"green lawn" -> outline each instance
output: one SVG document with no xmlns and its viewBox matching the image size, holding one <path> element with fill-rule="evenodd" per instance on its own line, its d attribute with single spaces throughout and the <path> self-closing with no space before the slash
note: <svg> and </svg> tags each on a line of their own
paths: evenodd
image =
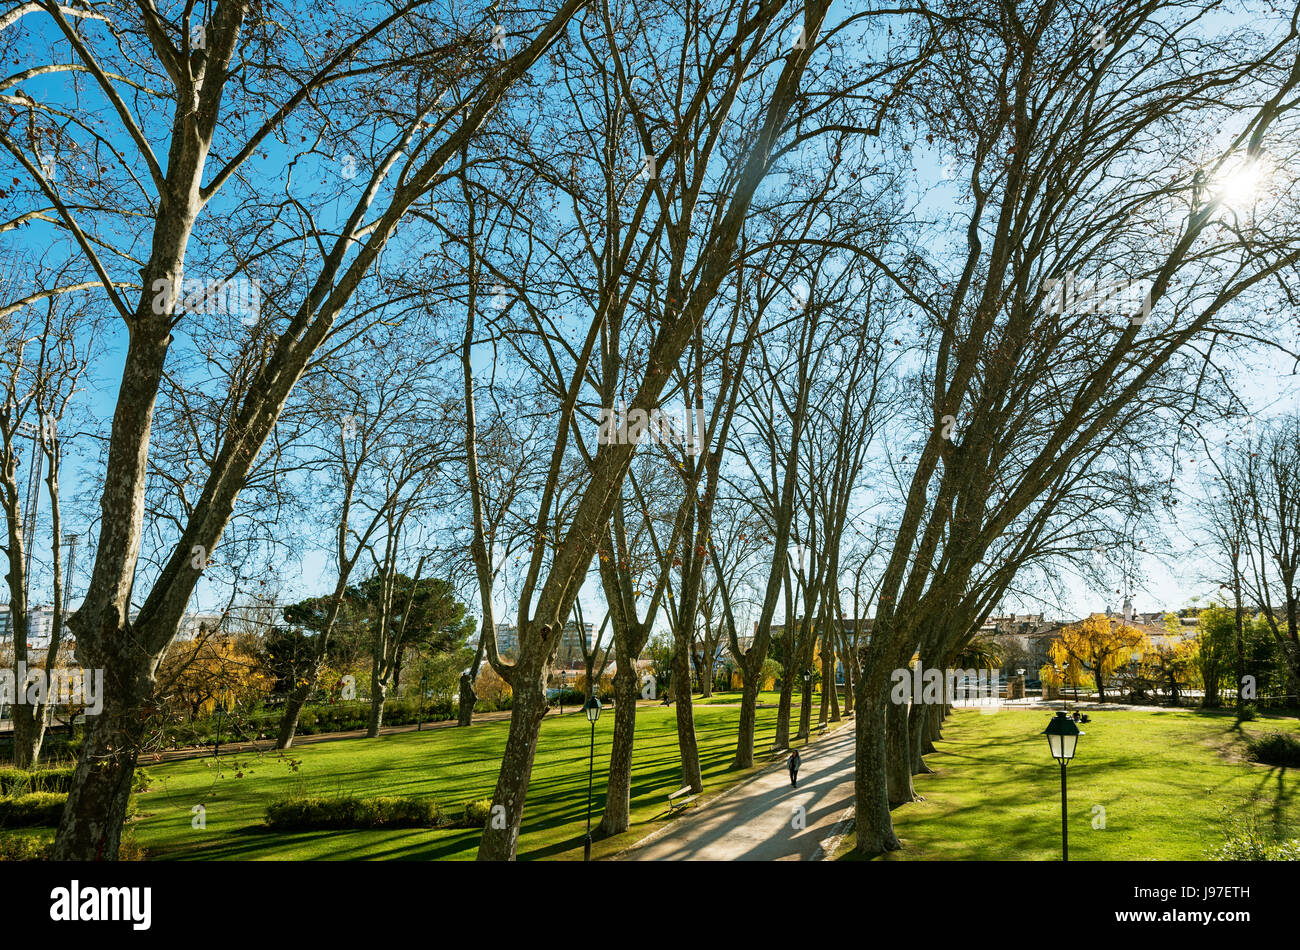
<svg viewBox="0 0 1300 950">
<path fill-rule="evenodd" d="M 698 705 L 711 705 L 730 704 L 739 705 L 742 700 L 742 692 L 738 690 L 716 691 L 710 698 L 703 698 L 697 694 L 693 698 L 693 704 Z M 758 696 L 759 705 L 777 705 L 780 700 L 780 690 L 761 691 Z M 814 711 L 819 710 L 821 701 L 821 693 L 819 689 L 815 689 L 812 696 L 812 703 Z M 800 708 L 801 691 L 797 689 L 792 698 L 792 708 Z M 842 707 L 844 700 L 843 691 L 841 687 L 839 698 Z"/>
<path fill-rule="evenodd" d="M 324 796 L 388 794 L 432 798 L 450 810 L 492 793 L 508 723 L 500 722 L 384 736 L 377 740 L 349 739 L 301 746 L 287 754 L 233 754 L 164 764 L 142 763 L 153 778 L 150 790 L 136 796 L 139 815 L 131 824 L 133 839 L 155 859 L 470 859 L 475 853 L 480 832 L 470 829 L 271 833 L 263 827 L 265 807 L 273 798 L 296 793 Z M 1204 850 L 1222 844 L 1223 812 L 1250 814 L 1287 836 L 1300 836 L 1300 800 L 1295 796 L 1296 772 L 1245 762 L 1242 739 L 1231 714 L 1208 714 L 1187 710 L 1099 712 L 1087 726 L 1069 773 L 1071 859 L 1200 859 Z M 939 752 L 926 757 L 935 774 L 915 778 L 924 800 L 894 810 L 895 827 L 905 847 L 888 860 L 953 859 L 1059 860 L 1059 771 L 1040 734 L 1049 717 L 1045 711 L 1003 710 L 993 715 L 959 709 L 947 723 Z M 518 857 L 580 859 L 585 812 L 588 724 L 578 711 L 544 719 Z M 648 704 L 639 708 L 631 832 L 594 845 L 597 858 L 626 847 L 665 822 L 665 795 L 681 784 L 674 709 Z M 730 771 L 739 709 L 733 706 L 701 704 L 695 713 L 707 794 L 715 794 L 750 774 Z M 600 819 L 613 711 L 597 723 L 594 821 Z M 756 749 L 767 750 L 774 734 L 775 708 L 759 710 Z M 1300 731 L 1297 719 L 1265 719 L 1244 724 L 1245 732 Z M 206 830 L 192 828 L 193 807 L 205 805 Z M 1105 809 L 1105 828 L 1092 828 L 1099 806 Z M 851 834 L 837 856 L 850 857 Z"/>
<path fill-rule="evenodd" d="M 1238 817 L 1253 812 L 1260 824 L 1287 837 L 1300 836 L 1300 798 L 1296 797 L 1297 771 L 1245 762 L 1242 738 L 1231 713 L 1204 713 L 1188 710 L 1095 712 L 1068 770 L 1070 860 L 1201 860 L 1205 849 L 1223 844 L 1224 809 Z M 938 753 L 925 757 L 935 774 L 915 777 L 916 791 L 925 800 L 894 809 L 893 822 L 904 849 L 886 856 L 887 860 L 1060 860 L 1060 771 L 1040 733 L 1050 718 L 1045 711 L 1003 710 L 991 715 L 960 709 L 947 721 Z M 1300 720 L 1267 718 L 1243 724 L 1245 732 L 1300 731 Z M 847 858 L 854 843 L 850 834 L 837 854 Z"/>
<path fill-rule="evenodd" d="M 326 796 L 348 794 L 430 797 L 449 809 L 492 794 L 508 723 L 480 723 L 467 730 L 451 728 L 306 745 L 286 753 L 222 755 L 219 766 L 210 758 L 146 766 L 153 779 L 150 791 L 137 795 L 140 817 L 131 824 L 135 841 L 147 849 L 150 859 L 473 859 L 481 832 L 467 829 L 273 833 L 263 829 L 265 806 L 276 797 L 296 793 Z M 589 725 L 581 713 L 549 714 L 543 723 L 520 841 L 519 858 L 581 858 L 585 819 Z M 674 710 L 650 705 L 639 707 L 630 833 L 595 843 L 594 855 L 611 854 L 633 843 L 664 821 L 665 795 L 681 785 Z M 695 720 L 707 795 L 718 791 L 751 773 L 731 771 L 739 709 L 721 706 L 698 709 Z M 601 815 L 613 720 L 612 709 L 597 723 L 593 826 Z M 756 747 L 761 753 L 771 745 L 776 710 L 759 710 Z M 193 805 L 205 805 L 206 830 L 192 829 Z"/>
<path fill-rule="evenodd" d="M 704 698 L 697 694 L 693 696 L 693 705 L 739 705 L 742 700 L 742 692 L 738 690 L 730 690 L 728 691 L 715 691 L 710 698 Z M 775 705 L 779 703 L 780 697 L 780 691 L 761 691 L 758 696 L 758 701 L 760 705 L 768 704 Z M 799 706 L 798 693 L 794 696 L 793 706 Z M 814 693 L 814 702 L 820 702 L 820 694 Z"/>
</svg>

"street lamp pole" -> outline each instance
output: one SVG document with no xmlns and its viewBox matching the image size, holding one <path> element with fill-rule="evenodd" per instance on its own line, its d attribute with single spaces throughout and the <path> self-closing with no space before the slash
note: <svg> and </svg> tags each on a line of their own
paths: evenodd
<svg viewBox="0 0 1300 950">
<path fill-rule="evenodd" d="M 1068 863 L 1067 785 L 1066 772 L 1068 763 L 1074 756 L 1079 736 L 1083 735 L 1076 724 L 1062 711 L 1058 711 L 1042 734 L 1048 738 L 1050 753 L 1059 761 L 1061 774 L 1062 844 L 1062 861 Z"/>
<path fill-rule="evenodd" d="M 583 708 L 590 723 L 589 768 L 589 780 L 586 821 L 586 833 L 584 841 L 584 862 L 590 861 L 592 840 L 591 835 L 591 820 L 594 768 L 594 728 L 601 711 L 601 703 L 593 691 Z"/>
<path fill-rule="evenodd" d="M 1068 837 L 1066 760 L 1061 758 L 1060 763 L 1061 787 L 1061 812 L 1062 834 L 1062 862 L 1068 862 Z"/>
</svg>

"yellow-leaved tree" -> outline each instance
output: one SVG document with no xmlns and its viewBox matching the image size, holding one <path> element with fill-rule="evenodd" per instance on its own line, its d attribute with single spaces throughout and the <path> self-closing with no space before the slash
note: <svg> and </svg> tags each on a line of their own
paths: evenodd
<svg viewBox="0 0 1300 950">
<path fill-rule="evenodd" d="M 1149 647 L 1146 635 L 1137 628 L 1102 614 L 1093 614 L 1081 622 L 1064 627 L 1059 638 L 1049 647 L 1049 657 L 1054 665 L 1063 669 L 1063 680 L 1076 686 L 1084 670 L 1092 675 L 1101 702 L 1106 700 L 1105 689 L 1116 669 L 1128 663 L 1134 656 L 1144 653 Z"/>
<path fill-rule="evenodd" d="M 1166 691 L 1174 705 L 1179 705 L 1183 691 L 1198 684 L 1199 679 L 1198 656 L 1198 642 L 1194 637 L 1162 643 L 1144 657 L 1150 668 L 1153 681 Z"/>
<path fill-rule="evenodd" d="M 175 641 L 159 668 L 159 691 L 174 706 L 188 713 L 191 719 L 213 714 L 218 705 L 228 711 L 239 705 L 249 705 L 269 694 L 274 680 L 262 667 L 249 638 L 205 631 L 193 639 Z"/>
</svg>

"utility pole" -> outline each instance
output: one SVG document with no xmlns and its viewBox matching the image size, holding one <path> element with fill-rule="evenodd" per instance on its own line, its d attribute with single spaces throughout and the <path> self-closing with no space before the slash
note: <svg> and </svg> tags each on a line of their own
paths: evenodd
<svg viewBox="0 0 1300 950">
<path fill-rule="evenodd" d="M 23 541 L 26 548 L 25 557 L 24 598 L 30 604 L 29 589 L 30 585 L 34 530 L 39 506 L 40 482 L 43 466 L 43 434 L 41 429 L 28 422 L 20 422 L 17 427 L 19 433 L 30 437 L 32 442 L 32 460 L 29 465 L 22 528 Z"/>
<path fill-rule="evenodd" d="M 73 532 L 65 532 L 64 541 L 68 549 L 67 565 L 64 574 L 63 582 L 62 613 L 64 623 L 66 623 L 70 606 L 71 592 L 71 581 L 74 575 L 76 551 L 79 540 L 79 535 Z M 56 631 L 57 636 L 62 637 L 62 631 Z"/>
</svg>

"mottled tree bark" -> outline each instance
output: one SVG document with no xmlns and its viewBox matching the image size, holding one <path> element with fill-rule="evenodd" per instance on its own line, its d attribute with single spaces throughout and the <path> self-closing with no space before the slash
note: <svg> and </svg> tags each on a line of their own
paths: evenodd
<svg viewBox="0 0 1300 950">
<path fill-rule="evenodd" d="M 922 753 L 929 753 L 937 751 L 934 743 L 942 738 L 941 729 L 944 716 L 944 705 L 930 706 L 927 711 L 924 733 L 922 739 Z"/>
<path fill-rule="evenodd" d="M 146 711 L 152 700 L 159 656 L 147 656 L 130 636 L 109 643 L 112 659 L 78 640 L 77 656 L 85 669 L 104 669 L 103 707 L 100 715 L 88 717 L 84 742 L 51 853 L 54 860 L 116 861 L 137 759 L 147 727 Z"/>
<path fill-rule="evenodd" d="M 790 721 L 792 713 L 792 702 L 794 686 L 799 673 L 795 670 L 794 651 L 795 639 L 793 618 L 788 618 L 782 636 L 782 645 L 784 664 L 782 675 L 777 717 L 776 733 L 773 745 L 774 751 L 789 748 L 790 738 Z"/>
<path fill-rule="evenodd" d="M 524 806 L 529 786 L 540 726 L 548 708 L 545 692 L 547 668 L 535 650 L 529 650 L 521 630 L 520 645 L 520 658 L 513 668 L 513 696 L 509 732 L 493 797 L 493 804 L 480 843 L 477 855 L 478 861 L 506 861 L 515 859 Z"/>
<path fill-rule="evenodd" d="M 855 829 L 857 852 L 864 856 L 873 856 L 900 848 L 900 843 L 892 827 L 887 786 L 885 728 L 888 680 L 873 683 L 864 675 L 858 693 L 855 714 Z"/>
<path fill-rule="evenodd" d="M 926 727 L 934 706 L 926 703 L 913 703 L 908 715 L 909 748 L 910 752 L 909 762 L 911 774 L 927 774 L 933 771 L 925 762 L 923 757 Z"/>
<path fill-rule="evenodd" d="M 290 748 L 296 736 L 296 730 L 302 709 L 305 705 L 315 681 L 314 677 L 309 681 L 298 685 L 292 690 L 287 699 L 280 723 L 279 732 L 275 746 L 276 750 L 286 750 Z"/>
<path fill-rule="evenodd" d="M 635 734 L 636 705 L 638 686 L 635 669 L 620 656 L 613 680 L 615 699 L 615 715 L 610 764 L 604 811 L 598 831 L 603 835 L 622 833 L 630 827 L 630 806 L 631 774 Z"/>
<path fill-rule="evenodd" d="M 745 665 L 741 663 L 742 675 L 742 699 L 739 719 L 737 748 L 732 767 L 739 769 L 747 769 L 754 767 L 754 744 L 756 721 L 756 708 L 761 674 L 751 673 Z"/>
<path fill-rule="evenodd" d="M 890 807 L 917 800 L 911 780 L 912 775 L 908 725 L 908 705 L 889 702 L 887 706 L 886 717 L 887 783 Z"/>
<path fill-rule="evenodd" d="M 821 700 L 819 706 L 819 726 L 827 725 L 830 713 L 830 699 L 835 694 L 833 671 L 824 649 L 821 654 L 821 665 L 822 669 L 821 676 L 822 683 Z M 835 718 L 838 719 L 838 710 Z"/>
<path fill-rule="evenodd" d="M 367 723 L 367 738 L 378 738 L 383 722 L 383 716 L 387 694 L 387 686 L 380 679 L 377 674 L 372 673 L 371 690 L 371 699 Z"/>
<path fill-rule="evenodd" d="M 811 733 L 811 721 L 813 701 L 813 694 L 812 677 L 802 679 L 801 704 L 797 739 L 807 740 Z"/>
<path fill-rule="evenodd" d="M 852 663 L 846 659 L 844 663 L 845 679 L 845 699 L 843 709 L 843 715 L 847 717 L 854 712 L 855 694 L 854 696 L 855 682 L 853 667 Z"/>
<path fill-rule="evenodd" d="M 468 672 L 462 672 L 459 679 L 458 722 L 458 727 L 469 727 L 472 723 L 474 709 L 477 699 L 473 684 L 474 678 Z"/>
<path fill-rule="evenodd" d="M 673 656 L 671 688 L 674 700 L 680 754 L 681 758 L 683 787 L 689 785 L 697 795 L 703 791 L 702 773 L 699 762 L 698 746 L 694 726 L 691 687 L 691 674 L 688 654 L 679 645 Z"/>
</svg>

